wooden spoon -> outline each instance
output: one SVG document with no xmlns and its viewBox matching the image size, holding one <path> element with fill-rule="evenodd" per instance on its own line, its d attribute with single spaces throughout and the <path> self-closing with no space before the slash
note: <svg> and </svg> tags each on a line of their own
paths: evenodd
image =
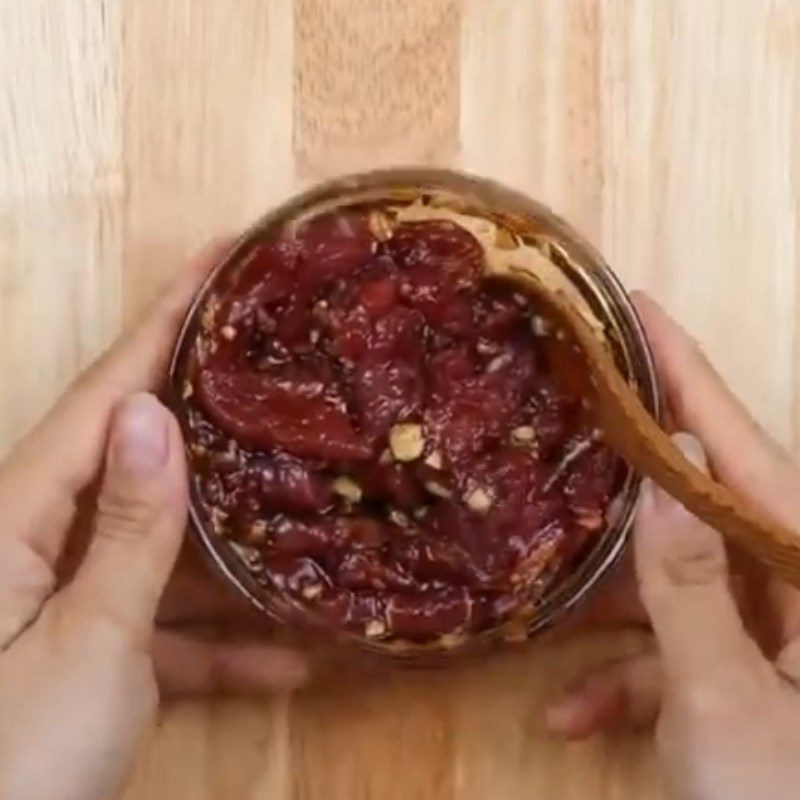
<svg viewBox="0 0 800 800">
<path fill-rule="evenodd" d="M 514 267 L 512 255 L 508 271 L 515 280 L 529 287 L 548 303 L 572 332 L 585 353 L 597 393 L 600 422 L 608 440 L 632 466 L 650 478 L 694 514 L 796 587 L 800 588 L 800 534 L 774 520 L 752 504 L 709 476 L 688 460 L 646 410 L 637 395 L 618 370 L 611 354 L 588 322 L 564 293 L 539 278 L 527 267 Z"/>
</svg>

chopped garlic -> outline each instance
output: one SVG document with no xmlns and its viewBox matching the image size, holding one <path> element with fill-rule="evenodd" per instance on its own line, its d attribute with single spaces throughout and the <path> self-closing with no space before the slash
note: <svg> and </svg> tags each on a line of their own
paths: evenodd
<svg viewBox="0 0 800 800">
<path fill-rule="evenodd" d="M 373 236 L 379 241 L 385 241 L 391 238 L 393 231 L 391 222 L 387 215 L 381 211 L 374 210 L 369 212 L 368 221 L 368 227 Z"/>
<path fill-rule="evenodd" d="M 513 292 L 513 299 L 516 304 L 524 308 L 529 304 L 529 300 L 522 294 L 518 292 Z"/>
<path fill-rule="evenodd" d="M 375 638 L 383 636 L 386 632 L 386 625 L 382 620 L 374 619 L 368 622 L 365 627 L 365 635 L 370 638 Z"/>
<path fill-rule="evenodd" d="M 509 353 L 503 353 L 493 358 L 486 367 L 486 373 L 492 373 L 496 372 L 510 364 L 512 361 L 512 355 Z"/>
<path fill-rule="evenodd" d="M 433 469 L 440 470 L 443 468 L 443 461 L 441 453 L 438 451 L 432 451 L 424 460 L 425 464 Z"/>
<path fill-rule="evenodd" d="M 362 489 L 357 483 L 347 476 L 339 476 L 332 482 L 332 488 L 335 493 L 352 502 L 356 503 L 360 501 L 362 496 Z"/>
<path fill-rule="evenodd" d="M 524 425 L 512 429 L 511 434 L 511 442 L 515 445 L 528 445 L 535 442 L 535 431 L 532 426 Z"/>
<path fill-rule="evenodd" d="M 401 423 L 393 426 L 389 434 L 389 443 L 393 456 L 399 461 L 407 462 L 417 459 L 422 454 L 424 447 L 424 440 L 422 426 L 416 423 Z"/>
<path fill-rule="evenodd" d="M 534 334 L 539 337 L 543 337 L 549 335 L 552 329 L 552 327 L 548 320 L 538 315 L 534 314 L 531 319 L 531 327 Z"/>
<path fill-rule="evenodd" d="M 486 513 L 491 508 L 492 502 L 491 496 L 483 489 L 479 487 L 475 489 L 465 497 L 465 501 L 468 507 L 472 510 L 482 514 Z"/>
<path fill-rule="evenodd" d="M 448 488 L 434 481 L 427 481 L 424 485 L 428 492 L 440 498 L 448 499 L 453 495 Z"/>
<path fill-rule="evenodd" d="M 405 513 L 397 509 L 392 509 L 389 514 L 389 520 L 400 527 L 406 528 L 411 526 L 411 521 Z"/>
<path fill-rule="evenodd" d="M 304 598 L 309 600 L 313 599 L 317 597 L 322 593 L 323 589 L 322 584 L 316 583 L 307 585 L 302 588 L 301 592 Z"/>
</svg>

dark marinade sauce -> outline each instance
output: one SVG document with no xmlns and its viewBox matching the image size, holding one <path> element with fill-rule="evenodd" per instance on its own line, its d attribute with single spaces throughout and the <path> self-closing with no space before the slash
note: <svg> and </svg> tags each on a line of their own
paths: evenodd
<svg viewBox="0 0 800 800">
<path fill-rule="evenodd" d="M 250 566 L 261 582 L 343 628 L 371 638 L 425 641 L 486 630 L 531 611 L 555 577 L 572 567 L 603 528 L 620 463 L 601 438 L 593 422 L 587 369 L 575 344 L 537 302 L 503 281 L 483 278 L 483 248 L 469 232 L 449 220 L 401 222 L 390 231 L 381 212 L 362 208 L 331 212 L 266 236 L 218 280 L 203 312 L 203 324 L 191 348 L 186 378 L 187 444 L 204 515 L 217 533 L 258 551 Z"/>
</svg>

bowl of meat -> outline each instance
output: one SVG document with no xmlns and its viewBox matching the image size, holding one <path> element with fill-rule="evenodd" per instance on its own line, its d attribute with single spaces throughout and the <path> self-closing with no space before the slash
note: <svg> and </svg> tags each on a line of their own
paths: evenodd
<svg viewBox="0 0 800 800">
<path fill-rule="evenodd" d="M 641 477 L 607 443 L 595 413 L 593 384 L 583 351 L 544 298 L 518 277 L 525 270 L 559 291 L 586 320 L 653 417 L 660 417 L 659 388 L 644 332 L 622 285 L 599 255 L 562 219 L 534 200 L 486 179 L 444 170 L 403 168 L 346 176 L 314 187 L 269 212 L 244 234 L 214 269 L 191 306 L 175 349 L 170 372 L 171 397 L 184 434 L 191 487 L 191 518 L 196 536 L 216 567 L 258 608 L 281 623 L 332 633 L 337 640 L 398 658 L 449 655 L 531 639 L 584 598 L 620 556 L 632 521 Z"/>
</svg>

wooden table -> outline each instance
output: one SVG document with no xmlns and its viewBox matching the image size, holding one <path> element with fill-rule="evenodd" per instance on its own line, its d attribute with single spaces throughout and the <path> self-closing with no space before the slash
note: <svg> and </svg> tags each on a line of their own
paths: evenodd
<svg viewBox="0 0 800 800">
<path fill-rule="evenodd" d="M 0 443 L 5 449 L 43 411 L 79 367 L 92 359 L 197 244 L 213 232 L 235 229 L 294 189 L 328 175 L 365 166 L 414 162 L 458 166 L 496 177 L 553 205 L 596 243 L 630 286 L 647 287 L 696 333 L 722 371 L 771 432 L 800 452 L 800 6 L 793 0 L 200 0 L 1 0 L 0 21 Z M 306 799 L 660 798 L 648 737 L 619 736 L 567 747 L 544 736 L 540 716 L 543 700 L 584 664 L 616 652 L 619 642 L 598 638 L 452 673 L 396 674 L 368 688 L 235 703 L 199 703 L 169 709 L 135 776 L 127 800 Z"/>
</svg>

